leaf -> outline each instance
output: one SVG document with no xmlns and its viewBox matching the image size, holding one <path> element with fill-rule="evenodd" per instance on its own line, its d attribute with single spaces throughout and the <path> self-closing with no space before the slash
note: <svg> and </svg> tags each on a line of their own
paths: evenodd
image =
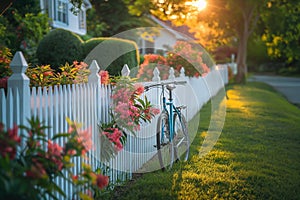
<svg viewBox="0 0 300 200">
<path fill-rule="evenodd" d="M 54 140 L 61 137 L 70 137 L 70 134 L 68 133 L 61 133 L 54 135 L 52 138 L 52 140 Z"/>
<path fill-rule="evenodd" d="M 100 150 L 100 160 L 103 162 L 109 162 L 111 158 L 115 157 L 117 153 L 117 150 L 115 148 L 113 143 L 104 135 L 100 132 Z"/>
</svg>

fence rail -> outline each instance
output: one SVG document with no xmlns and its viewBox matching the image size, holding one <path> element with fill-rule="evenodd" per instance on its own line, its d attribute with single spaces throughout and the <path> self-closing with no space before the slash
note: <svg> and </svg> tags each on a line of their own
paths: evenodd
<svg viewBox="0 0 300 200">
<path fill-rule="evenodd" d="M 94 169 L 107 165 L 111 170 L 109 171 L 110 181 L 115 182 L 122 180 L 130 179 L 133 173 L 136 171 L 155 154 L 155 149 L 153 145 L 155 141 L 156 118 L 151 123 L 142 125 L 141 130 L 135 134 L 139 137 L 129 136 L 124 150 L 108 163 L 99 163 L 99 157 L 101 148 L 98 134 L 98 124 L 101 122 L 109 122 L 110 118 L 109 115 L 111 90 L 111 86 L 100 85 L 100 78 L 98 74 L 99 68 L 95 60 L 93 61 L 89 68 L 91 72 L 88 79 L 88 83 L 84 84 L 56 86 L 52 88 L 43 87 L 29 88 L 29 78 L 24 74 L 28 65 L 21 52 L 17 52 L 11 63 L 13 74 L 8 80 L 8 85 L 7 94 L 5 94 L 4 89 L 0 89 L 0 121 L 4 123 L 6 128 L 10 128 L 15 124 L 22 124 L 27 125 L 26 120 L 32 116 L 38 116 L 46 125 L 52 127 L 46 131 L 50 139 L 56 133 L 68 131 L 68 125 L 65 118 L 68 117 L 72 120 L 83 123 L 84 128 L 91 127 L 95 150 L 90 152 L 88 161 Z M 187 119 L 190 120 L 197 114 L 203 105 L 207 102 L 223 88 L 224 84 L 228 83 L 227 66 L 215 66 L 205 77 L 192 78 L 186 77 L 182 69 L 179 77 L 175 77 L 171 69 L 169 79 L 174 80 L 185 80 L 189 83 L 184 86 L 179 86 L 174 90 L 176 104 L 183 104 L 187 105 Z M 148 97 L 152 104 L 160 106 L 160 102 L 158 98 L 159 89 L 153 89 L 144 94 Z M 72 188 L 70 184 L 57 180 L 63 190 L 70 194 L 72 193 Z M 149 84 L 154 82 L 161 81 L 156 67 L 154 73 L 153 81 L 143 84 Z M 122 75 L 128 75 L 130 71 L 126 65 L 125 65 L 122 71 Z M 77 159 L 75 162 L 76 168 L 80 167 L 82 160 Z M 62 140 L 60 146 L 66 141 Z"/>
</svg>

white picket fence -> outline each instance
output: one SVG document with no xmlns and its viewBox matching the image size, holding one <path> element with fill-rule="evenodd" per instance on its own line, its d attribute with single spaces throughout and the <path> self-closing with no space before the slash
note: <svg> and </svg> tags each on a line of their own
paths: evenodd
<svg viewBox="0 0 300 200">
<path fill-rule="evenodd" d="M 99 68 L 95 60 L 89 67 L 91 73 L 86 84 L 55 86 L 51 89 L 45 87 L 29 88 L 29 80 L 24 73 L 28 66 L 21 52 L 17 52 L 10 65 L 13 71 L 13 75 L 8 79 L 8 89 L 7 96 L 2 88 L 0 91 L 0 121 L 4 123 L 6 128 L 10 128 L 15 124 L 22 124 L 27 125 L 26 119 L 32 116 L 38 116 L 46 125 L 52 128 L 45 130 L 50 138 L 57 133 L 68 132 L 68 125 L 66 121 L 66 117 L 83 124 L 83 128 L 91 127 L 94 144 L 94 150 L 89 153 L 89 158 L 87 162 L 95 169 L 100 168 L 105 169 L 107 165 L 111 169 L 107 171 L 111 182 L 123 181 L 131 178 L 133 172 L 135 172 L 156 153 L 154 148 L 155 140 L 156 119 L 147 124 L 143 124 L 140 131 L 136 133 L 136 136 L 128 135 L 126 147 L 117 156 L 108 163 L 99 163 L 100 148 L 99 135 L 97 125 L 102 122 L 107 122 L 110 120 L 109 113 L 111 90 L 111 86 L 100 85 L 100 78 L 98 74 Z M 175 103 L 187 105 L 187 119 L 190 120 L 198 113 L 202 106 L 218 93 L 228 81 L 227 67 L 221 66 L 215 66 L 205 77 L 191 78 L 185 76 L 182 69 L 179 77 L 175 77 L 172 70 L 170 70 L 169 80 L 162 81 L 179 80 L 185 80 L 189 83 L 183 86 L 178 86 L 175 90 Z M 160 90 L 156 88 L 145 93 L 152 104 L 160 106 L 160 102 L 159 98 Z M 59 184 L 68 195 L 72 194 L 72 188 L 70 184 L 57 180 Z M 155 83 L 160 80 L 157 70 L 152 82 L 143 83 L 146 85 Z M 75 173 L 80 167 L 83 160 L 75 160 Z M 122 71 L 122 75 L 129 75 L 129 70 L 125 67 Z M 62 146 L 65 141 L 58 141 Z"/>
</svg>

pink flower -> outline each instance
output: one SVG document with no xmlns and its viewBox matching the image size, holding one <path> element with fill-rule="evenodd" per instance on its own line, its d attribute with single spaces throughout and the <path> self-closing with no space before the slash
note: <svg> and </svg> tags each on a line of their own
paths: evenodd
<svg viewBox="0 0 300 200">
<path fill-rule="evenodd" d="M 121 151 L 123 148 L 123 146 L 120 141 L 116 143 L 115 146 L 115 147 L 117 151 Z"/>
<path fill-rule="evenodd" d="M 150 113 L 154 115 L 158 115 L 160 113 L 160 109 L 151 107 L 150 109 Z"/>
<path fill-rule="evenodd" d="M 93 147 L 91 128 L 90 126 L 88 129 L 84 130 L 77 130 L 79 138 L 78 137 L 79 141 L 79 142 L 83 144 L 85 148 L 85 149 L 86 150 L 81 153 L 85 154 L 85 152 L 91 150 Z"/>
<path fill-rule="evenodd" d="M 48 159 L 56 165 L 58 171 L 62 170 L 63 166 L 62 157 L 62 152 L 63 148 L 57 144 L 52 142 L 51 140 L 48 140 L 48 150 L 46 156 L 47 160 Z"/>
</svg>

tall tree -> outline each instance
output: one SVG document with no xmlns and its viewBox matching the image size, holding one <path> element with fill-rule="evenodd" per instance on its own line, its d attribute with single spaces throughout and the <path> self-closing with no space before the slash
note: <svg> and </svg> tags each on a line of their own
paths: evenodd
<svg viewBox="0 0 300 200">
<path fill-rule="evenodd" d="M 238 73 L 236 79 L 236 81 L 240 83 L 245 81 L 246 75 L 248 70 L 247 65 L 247 47 L 249 38 L 255 29 L 257 23 L 259 19 L 261 12 L 265 6 L 265 1 L 259 0 L 209 0 L 207 5 L 210 5 L 206 11 L 200 14 L 200 20 L 206 21 L 207 20 L 215 23 L 217 27 L 227 33 L 231 36 L 235 37 L 237 41 L 237 59 Z"/>
</svg>

